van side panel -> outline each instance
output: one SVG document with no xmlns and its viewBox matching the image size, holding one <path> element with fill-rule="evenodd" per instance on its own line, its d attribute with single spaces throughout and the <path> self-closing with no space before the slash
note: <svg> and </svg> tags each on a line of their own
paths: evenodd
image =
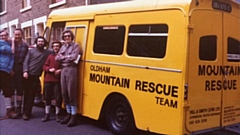
<svg viewBox="0 0 240 135">
<path fill-rule="evenodd" d="M 175 10 L 170 10 L 135 12 L 112 14 L 97 15 L 95 18 L 94 23 L 90 25 L 88 38 L 84 71 L 84 82 L 83 115 L 96 119 L 98 119 L 102 105 L 106 97 L 112 93 L 123 93 L 129 102 L 132 109 L 137 128 L 154 132 L 165 134 L 172 134 L 176 135 L 182 133 L 183 111 L 183 96 L 184 80 L 183 80 L 185 72 L 184 70 L 186 53 L 186 18 L 181 10 Z M 138 57 L 129 55 L 127 44 L 131 41 L 128 41 L 130 36 L 135 34 L 131 33 L 130 26 L 141 25 L 168 25 L 168 33 L 162 34 L 157 34 L 157 36 L 167 36 L 166 52 L 163 58 Z M 94 43 L 96 31 L 100 26 L 103 29 L 119 29 L 123 27 L 125 28 L 124 46 L 122 54 L 117 55 L 112 55 L 97 53 L 94 52 Z M 169 18 L 169 16 L 174 16 L 173 18 Z M 172 127 L 178 127 L 173 130 Z M 140 31 L 137 35 L 141 35 Z M 161 42 L 158 44 L 161 46 Z"/>
</svg>

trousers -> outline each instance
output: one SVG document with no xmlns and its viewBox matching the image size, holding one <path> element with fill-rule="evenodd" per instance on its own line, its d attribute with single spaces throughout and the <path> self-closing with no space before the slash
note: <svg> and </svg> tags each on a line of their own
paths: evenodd
<svg viewBox="0 0 240 135">
<path fill-rule="evenodd" d="M 32 108 L 34 104 L 34 101 L 36 93 L 40 83 L 39 76 L 35 75 L 30 75 L 29 74 L 28 79 L 24 79 L 23 81 L 24 87 L 24 97 L 23 110 L 23 114 L 28 115 L 26 116 L 30 116 L 32 112 Z"/>
<path fill-rule="evenodd" d="M 61 77 L 60 81 L 61 81 L 62 94 L 63 100 L 66 106 L 67 105 L 71 105 L 76 106 L 78 101 L 77 86 L 77 80 L 78 76 L 77 71 L 77 67 L 64 67 L 61 72 Z"/>
</svg>

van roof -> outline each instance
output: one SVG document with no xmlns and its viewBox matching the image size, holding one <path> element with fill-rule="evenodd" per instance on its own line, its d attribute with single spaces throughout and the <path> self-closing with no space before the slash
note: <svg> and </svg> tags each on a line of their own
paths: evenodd
<svg viewBox="0 0 240 135">
<path fill-rule="evenodd" d="M 134 0 L 130 1 L 112 3 L 99 4 L 84 6 L 80 6 L 62 9 L 55 10 L 50 13 L 49 18 L 49 19 L 53 18 L 61 20 L 61 18 L 65 20 L 67 15 L 69 21 L 70 20 L 74 20 L 79 19 L 83 20 L 88 19 L 94 19 L 94 16 L 98 14 L 117 13 L 123 12 L 127 12 L 149 10 L 162 9 L 177 8 L 181 10 L 186 13 L 188 12 L 190 7 L 191 7 L 192 2 L 194 3 L 197 1 L 193 0 Z M 219 0 L 224 2 L 227 1 L 237 7 L 240 7 L 240 4 L 235 1 L 237 0 Z M 239 16 L 239 11 L 235 11 L 235 14 L 238 14 L 237 16 Z M 201 0 L 204 1 L 209 2 L 209 0 Z"/>
<path fill-rule="evenodd" d="M 60 18 L 68 16 L 68 18 L 73 18 L 78 19 L 76 18 L 81 17 L 81 19 L 93 19 L 96 14 L 116 13 L 117 12 L 128 12 L 142 10 L 151 10 L 163 8 L 174 7 L 186 8 L 187 4 L 189 7 L 189 3 L 191 3 L 191 0 L 134 0 L 130 1 L 120 2 L 112 3 L 100 4 L 84 6 L 70 7 L 72 8 L 61 9 L 55 10 L 50 13 L 49 18 Z"/>
</svg>

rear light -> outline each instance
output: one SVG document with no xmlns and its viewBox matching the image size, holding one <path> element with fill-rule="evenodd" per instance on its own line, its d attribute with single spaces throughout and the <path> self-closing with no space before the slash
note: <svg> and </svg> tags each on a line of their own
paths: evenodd
<svg viewBox="0 0 240 135">
<path fill-rule="evenodd" d="M 185 84 L 184 87 L 184 100 L 187 100 L 188 98 L 188 84 Z"/>
</svg>

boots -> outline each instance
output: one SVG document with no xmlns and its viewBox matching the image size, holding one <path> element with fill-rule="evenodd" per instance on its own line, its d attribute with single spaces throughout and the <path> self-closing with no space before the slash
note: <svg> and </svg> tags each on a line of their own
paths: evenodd
<svg viewBox="0 0 240 135">
<path fill-rule="evenodd" d="M 60 122 L 61 121 L 60 116 L 59 114 L 56 114 L 56 118 L 55 116 L 57 122 Z"/>
<path fill-rule="evenodd" d="M 76 115 L 72 115 L 70 120 L 67 124 L 68 127 L 72 127 L 76 125 L 77 124 L 76 119 Z"/>
<path fill-rule="evenodd" d="M 42 119 L 41 121 L 44 122 L 49 121 L 49 114 L 45 114 L 45 115 Z"/>
<path fill-rule="evenodd" d="M 20 117 L 21 116 L 21 112 L 22 108 L 23 107 L 19 106 L 17 108 L 16 106 L 16 111 L 17 117 Z"/>
<path fill-rule="evenodd" d="M 14 107 L 13 106 L 14 110 L 13 108 L 13 113 L 10 114 L 10 118 L 15 119 L 16 119 L 21 116 L 21 106 L 17 107 L 16 108 Z"/>
<path fill-rule="evenodd" d="M 71 118 L 71 114 L 68 113 L 67 116 L 66 115 L 64 119 L 59 122 L 62 124 L 67 124 Z"/>
<path fill-rule="evenodd" d="M 11 108 L 7 108 L 6 111 L 6 117 L 10 117 L 11 111 L 12 113 Z"/>
</svg>

